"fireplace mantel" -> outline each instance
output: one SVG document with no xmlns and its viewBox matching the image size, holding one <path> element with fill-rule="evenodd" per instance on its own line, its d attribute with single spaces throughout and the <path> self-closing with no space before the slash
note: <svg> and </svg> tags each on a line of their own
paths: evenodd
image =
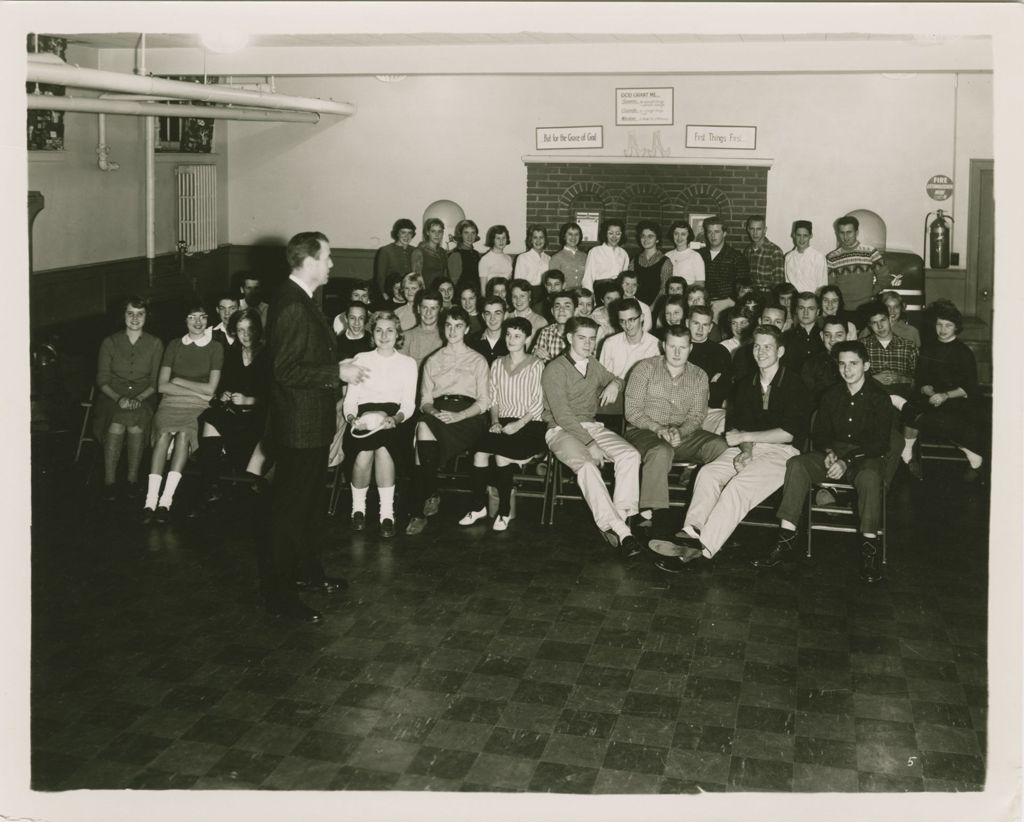
<svg viewBox="0 0 1024 822">
<path fill-rule="evenodd" d="M 545 154 L 543 155 L 523 155 L 521 159 L 526 165 L 537 164 L 617 164 L 688 166 L 738 166 L 771 168 L 774 162 L 773 158 L 757 158 L 735 157 L 724 158 L 716 157 L 653 157 L 631 156 L 562 154 L 554 155 Z"/>
</svg>

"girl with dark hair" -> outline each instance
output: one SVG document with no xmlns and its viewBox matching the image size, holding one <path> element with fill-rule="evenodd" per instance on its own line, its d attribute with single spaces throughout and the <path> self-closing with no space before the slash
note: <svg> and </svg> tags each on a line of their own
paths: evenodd
<svg viewBox="0 0 1024 822">
<path fill-rule="evenodd" d="M 950 300 L 939 300 L 929 306 L 928 313 L 934 317 L 936 340 L 925 344 L 920 351 L 914 385 L 914 397 L 901 408 L 901 418 L 904 425 L 905 446 L 901 457 L 917 480 L 923 477 L 921 462 L 913 451 L 920 430 L 930 436 L 951 442 L 963 452 L 969 464 L 964 476 L 966 482 L 978 481 L 986 447 L 981 413 L 976 360 L 970 348 L 957 338 L 962 326 L 962 314 Z"/>
<path fill-rule="evenodd" d="M 419 420 L 416 427 L 417 466 L 413 483 L 412 516 L 404 533 L 415 536 L 425 529 L 428 517 L 438 513 L 440 501 L 436 491 L 438 469 L 456 455 L 471 450 L 486 429 L 488 420 L 486 413 L 489 406 L 487 359 L 466 345 L 465 338 L 469 324 L 469 315 L 457 305 L 446 312 L 444 322 L 445 345 L 426 360 L 423 366 Z"/>
<path fill-rule="evenodd" d="M 130 489 L 137 487 L 145 440 L 148 436 L 157 400 L 156 396 L 160 365 L 165 348 L 159 339 L 143 330 L 147 317 L 147 303 L 141 297 L 131 297 L 124 303 L 122 312 L 125 328 L 106 338 L 100 346 L 96 379 L 97 392 L 93 404 L 93 435 L 103 449 L 105 491 L 104 496 L 107 501 L 114 501 L 116 494 L 116 475 L 123 448 L 127 445 L 127 481 Z"/>
<path fill-rule="evenodd" d="M 441 219 L 434 217 L 426 220 L 423 227 L 424 238 L 412 252 L 412 266 L 411 270 L 421 275 L 426 288 L 432 287 L 438 279 L 446 274 L 448 254 L 443 244 L 445 226 Z"/>
<path fill-rule="evenodd" d="M 636 298 L 649 306 L 653 305 L 673 272 L 673 264 L 658 248 L 661 238 L 660 226 L 651 221 L 640 221 L 636 227 L 636 234 L 641 250 L 629 268 L 637 275 L 638 287 Z"/>
<path fill-rule="evenodd" d="M 511 499 L 514 465 L 523 465 L 536 455 L 545 451 L 546 424 L 542 421 L 543 399 L 541 376 L 544 366 L 541 360 L 525 351 L 526 345 L 533 333 L 532 325 L 524 318 L 514 317 L 505 322 L 505 340 L 509 353 L 497 359 L 490 368 L 489 381 L 490 427 L 478 441 L 473 459 L 471 508 L 458 523 L 464 526 L 472 525 L 487 515 L 487 492 L 490 457 L 494 456 L 493 484 L 498 493 L 498 506 L 491 530 L 502 531 L 507 529 L 511 514 Z"/>
<path fill-rule="evenodd" d="M 456 225 L 455 232 L 457 247 L 448 255 L 448 276 L 459 291 L 465 285 L 479 286 L 479 262 L 482 255 L 473 247 L 479 236 L 479 230 L 475 222 L 464 218 Z"/>
<path fill-rule="evenodd" d="M 626 241 L 625 223 L 618 219 L 608 219 L 599 228 L 599 240 L 601 244 L 591 249 L 587 256 L 582 283 L 582 287 L 596 291 L 594 284 L 598 281 L 616 278 L 623 271 L 628 270 L 629 260 L 626 252 L 620 245 Z"/>
<path fill-rule="evenodd" d="M 487 233 L 486 244 L 489 250 L 480 259 L 478 268 L 479 274 L 479 287 L 481 293 L 486 293 L 489 282 L 496 278 L 510 279 L 513 269 L 512 257 L 504 251 L 510 241 L 510 235 L 508 229 L 503 225 L 490 226 Z"/>
<path fill-rule="evenodd" d="M 186 316 L 187 333 L 182 337 L 171 340 L 165 349 L 158 379 L 161 401 L 153 420 L 153 448 L 144 509 L 144 522 L 168 522 L 174 495 L 189 455 L 198 447 L 198 419 L 213 398 L 220 380 L 224 355 L 224 347 L 214 342 L 206 311 L 199 302 L 189 305 Z M 170 451 L 171 464 L 161 495 L 161 486 Z"/>
<path fill-rule="evenodd" d="M 684 278 L 689 285 L 705 281 L 705 268 L 703 259 L 698 252 L 688 247 L 694 239 L 692 230 L 689 224 L 683 221 L 675 221 L 669 229 L 674 248 L 666 254 L 673 266 L 672 275 Z"/>
<path fill-rule="evenodd" d="M 414 270 L 413 257 L 414 248 L 411 244 L 416 232 L 415 224 L 405 217 L 395 221 L 391 231 L 392 243 L 380 248 L 376 254 L 374 266 L 374 283 L 381 297 L 387 298 L 389 294 L 386 288 L 388 276 L 392 274 L 403 276 Z"/>
<path fill-rule="evenodd" d="M 528 281 L 535 290 L 541 285 L 543 273 L 550 269 L 551 258 L 545 251 L 547 243 L 547 232 L 544 226 L 536 224 L 528 226 L 527 235 L 529 246 L 527 250 L 517 256 L 515 264 L 514 278 Z"/>
<path fill-rule="evenodd" d="M 819 293 L 819 299 L 821 307 L 821 313 L 820 322 L 824 322 L 825 317 L 836 317 L 846 323 L 847 331 L 846 340 L 857 340 L 857 332 L 855 324 L 850 321 L 848 313 L 845 309 L 843 294 L 839 287 L 832 285 L 827 285 Z"/>
<path fill-rule="evenodd" d="M 222 377 L 217 389 L 218 395 L 200 416 L 201 432 L 199 455 L 205 500 L 210 503 L 221 496 L 216 482 L 221 473 L 221 459 L 225 451 L 234 468 L 251 468 L 249 463 L 264 432 L 270 378 L 268 361 L 263 355 L 263 326 L 258 311 L 246 308 L 235 313 L 229 321 L 228 331 L 238 342 L 225 351 Z M 260 476 L 260 470 L 254 470 L 254 479 Z"/>
</svg>

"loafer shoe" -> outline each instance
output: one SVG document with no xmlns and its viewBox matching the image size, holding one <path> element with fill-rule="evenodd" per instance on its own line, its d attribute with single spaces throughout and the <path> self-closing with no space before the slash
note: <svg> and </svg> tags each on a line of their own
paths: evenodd
<svg viewBox="0 0 1024 822">
<path fill-rule="evenodd" d="M 619 548 L 620 540 L 618 536 L 614 531 L 609 529 L 602 532 L 602 536 L 606 543 L 613 548 Z"/>
<path fill-rule="evenodd" d="M 412 517 L 405 528 L 405 534 L 411 536 L 420 534 L 425 530 L 427 523 L 426 517 Z"/>
<path fill-rule="evenodd" d="M 165 506 L 158 506 L 154 516 L 154 521 L 161 524 L 169 522 L 170 518 L 170 509 Z"/>
<path fill-rule="evenodd" d="M 435 494 L 427 499 L 424 504 L 423 513 L 423 517 L 430 517 L 435 515 L 439 512 L 440 506 L 440 496 Z"/>
<path fill-rule="evenodd" d="M 633 535 L 629 535 L 622 539 L 618 548 L 619 553 L 621 558 L 625 560 L 638 556 L 641 552 L 641 545 L 639 540 Z"/>
<path fill-rule="evenodd" d="M 474 524 L 487 516 L 487 509 L 485 507 L 478 510 L 468 512 L 460 519 L 458 524 L 461 526 L 469 526 Z"/>
<path fill-rule="evenodd" d="M 871 584 L 880 581 L 883 577 L 881 562 L 881 551 L 879 547 L 873 540 L 865 538 L 862 544 L 861 553 L 861 559 L 860 576 L 863 582 Z"/>
<path fill-rule="evenodd" d="M 775 546 L 765 555 L 750 561 L 755 568 L 771 568 L 783 563 L 797 561 L 799 554 L 798 544 L 799 532 L 786 531 L 781 533 Z"/>
<path fill-rule="evenodd" d="M 361 511 L 356 511 L 352 513 L 350 522 L 352 530 L 357 532 L 365 530 L 365 513 Z"/>
<path fill-rule="evenodd" d="M 155 509 L 149 508 L 148 507 L 143 509 L 143 513 L 142 520 L 143 524 L 150 524 L 155 521 L 156 513 Z"/>
<path fill-rule="evenodd" d="M 394 520 L 390 518 L 384 518 L 380 524 L 380 534 L 382 538 L 393 538 L 396 532 Z"/>
<path fill-rule="evenodd" d="M 510 517 L 502 515 L 497 515 L 492 524 L 492 531 L 504 531 L 508 529 L 510 521 Z"/>
</svg>

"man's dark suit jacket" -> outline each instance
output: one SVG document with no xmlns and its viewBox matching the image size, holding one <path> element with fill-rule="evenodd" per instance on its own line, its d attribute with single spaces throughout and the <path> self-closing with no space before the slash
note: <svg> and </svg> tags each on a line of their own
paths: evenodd
<svg viewBox="0 0 1024 822">
<path fill-rule="evenodd" d="M 330 444 L 335 434 L 336 424 L 336 400 L 340 383 L 335 347 L 335 335 L 328 320 L 319 307 L 296 282 L 290 279 L 282 284 L 269 311 L 268 324 L 268 347 L 272 372 L 270 423 L 273 440 L 280 446 L 296 449 L 322 447 Z"/>
</svg>

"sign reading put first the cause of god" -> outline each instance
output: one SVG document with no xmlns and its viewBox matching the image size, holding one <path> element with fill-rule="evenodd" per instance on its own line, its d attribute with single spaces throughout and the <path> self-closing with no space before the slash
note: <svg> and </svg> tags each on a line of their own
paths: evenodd
<svg viewBox="0 0 1024 822">
<path fill-rule="evenodd" d="M 674 89 L 670 87 L 660 87 L 658 88 L 616 88 L 616 126 L 674 125 Z"/>
<path fill-rule="evenodd" d="M 603 148 L 603 126 L 581 126 L 579 127 L 536 127 L 536 146 L 537 150 L 564 149 Z"/>
<path fill-rule="evenodd" d="M 754 150 L 756 148 L 757 128 L 753 126 L 707 125 L 686 125 L 686 148 Z"/>
</svg>

